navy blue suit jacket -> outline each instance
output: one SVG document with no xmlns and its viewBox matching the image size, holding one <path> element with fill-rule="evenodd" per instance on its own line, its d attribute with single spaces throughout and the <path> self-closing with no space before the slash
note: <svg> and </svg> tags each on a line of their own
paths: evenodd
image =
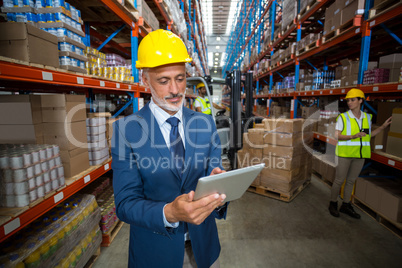
<svg viewBox="0 0 402 268">
<path fill-rule="evenodd" d="M 129 267 L 182 267 L 184 255 L 184 223 L 180 222 L 179 228 L 165 228 L 163 218 L 163 207 L 180 195 L 195 190 L 199 177 L 208 176 L 215 167 L 221 167 L 221 157 L 220 140 L 211 116 L 196 112 L 183 107 L 183 121 L 185 133 L 185 170 L 181 179 L 172 165 L 170 152 L 163 137 L 158 124 L 147 103 L 139 112 L 115 122 L 112 143 L 112 153 L 113 185 L 117 216 L 123 221 L 130 224 Z M 200 225 L 187 224 L 197 265 L 201 268 L 211 266 L 219 256 L 220 247 L 215 218 L 225 217 L 226 211 L 222 214 L 215 211 Z"/>
</svg>

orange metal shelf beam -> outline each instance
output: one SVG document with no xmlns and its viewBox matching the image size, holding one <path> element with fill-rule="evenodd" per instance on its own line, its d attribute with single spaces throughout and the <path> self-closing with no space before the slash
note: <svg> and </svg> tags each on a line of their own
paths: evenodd
<svg viewBox="0 0 402 268">
<path fill-rule="evenodd" d="M 133 22 L 136 22 L 135 18 L 128 11 L 127 13 L 121 9 L 121 4 L 115 0 L 99 0 L 104 4 L 129 26 L 133 28 L 135 28 L 135 23 Z"/>
<path fill-rule="evenodd" d="M 0 79 L 28 82 L 49 84 L 53 84 L 89 88 L 93 88 L 118 91 L 130 91 L 134 92 L 141 88 L 136 84 L 128 84 L 97 79 L 66 72 L 62 72 L 46 69 L 42 69 L 35 67 L 0 61 Z"/>
<path fill-rule="evenodd" d="M 378 25 L 394 18 L 398 16 L 401 16 L 402 12 L 402 3 L 398 3 L 400 4 L 396 7 L 390 10 L 389 11 L 374 17 L 371 19 L 367 20 L 370 28 L 374 27 Z"/>
<path fill-rule="evenodd" d="M 314 132 L 314 138 L 322 141 L 336 146 L 337 144 L 337 140 L 333 138 L 329 137 L 326 136 L 319 133 Z"/>
<path fill-rule="evenodd" d="M 16 217 L 13 218 L 4 224 L 0 228 L 0 242 L 2 242 L 6 239 L 10 237 L 18 231 L 53 208 L 60 203 L 64 201 L 77 192 L 86 186 L 91 182 L 95 180 L 104 174 L 111 169 L 111 160 L 109 162 L 101 166 L 82 177 L 77 180 L 71 184 L 59 190 L 55 194 L 44 200 L 35 206 L 27 210 Z"/>
</svg>

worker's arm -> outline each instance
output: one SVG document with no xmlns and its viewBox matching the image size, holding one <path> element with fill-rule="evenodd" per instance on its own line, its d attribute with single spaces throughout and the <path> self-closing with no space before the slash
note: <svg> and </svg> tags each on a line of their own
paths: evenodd
<svg viewBox="0 0 402 268">
<path fill-rule="evenodd" d="M 213 107 L 216 109 L 222 110 L 220 109 L 226 109 L 226 108 L 215 103 L 213 103 Z"/>
<path fill-rule="evenodd" d="M 202 112 L 201 109 L 201 107 L 195 107 L 195 110 L 198 112 Z"/>
<path fill-rule="evenodd" d="M 372 131 L 371 136 L 371 137 L 375 137 L 375 136 L 386 128 L 391 124 L 392 116 L 386 120 L 380 127 Z"/>
<path fill-rule="evenodd" d="M 360 132 L 354 135 L 341 135 L 342 131 L 338 130 L 336 130 L 335 133 L 335 139 L 340 140 L 350 140 L 366 136 L 366 133 L 362 132 Z"/>
</svg>

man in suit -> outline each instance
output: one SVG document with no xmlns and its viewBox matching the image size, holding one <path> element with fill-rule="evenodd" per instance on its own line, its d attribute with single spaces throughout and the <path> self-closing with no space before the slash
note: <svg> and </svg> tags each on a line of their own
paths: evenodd
<svg viewBox="0 0 402 268">
<path fill-rule="evenodd" d="M 194 201 L 194 192 L 199 178 L 223 172 L 221 165 L 221 152 L 219 136 L 211 117 L 183 107 L 184 95 L 186 87 L 186 72 L 185 63 L 191 61 L 185 46 L 179 37 L 169 31 L 158 30 L 148 34 L 139 45 L 136 67 L 143 70 L 142 78 L 145 85 L 151 89 L 152 100 L 137 113 L 119 120 L 114 125 L 114 132 L 112 140 L 112 156 L 113 182 L 116 210 L 119 219 L 130 224 L 129 267 L 219 267 L 220 246 L 215 219 L 225 218 L 227 205 L 224 201 L 225 195 L 214 194 Z M 189 259 L 191 264 L 182 264 Z"/>
</svg>

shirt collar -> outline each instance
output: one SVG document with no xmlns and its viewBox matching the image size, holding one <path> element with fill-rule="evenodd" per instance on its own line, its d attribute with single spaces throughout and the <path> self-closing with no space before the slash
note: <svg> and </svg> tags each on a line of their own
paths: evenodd
<svg viewBox="0 0 402 268">
<path fill-rule="evenodd" d="M 365 112 L 361 111 L 360 118 L 356 118 L 356 117 L 350 109 L 348 112 L 350 117 L 353 119 L 353 118 L 356 119 L 360 120 L 364 118 L 364 113 Z"/>
<path fill-rule="evenodd" d="M 151 100 L 149 106 L 150 109 L 156 119 L 159 126 L 162 127 L 164 123 L 168 123 L 165 121 L 172 116 L 169 114 L 161 108 L 156 104 L 155 103 L 151 97 Z M 179 110 L 173 116 L 177 118 L 182 122 L 183 112 L 183 110 L 182 105 Z"/>
</svg>

